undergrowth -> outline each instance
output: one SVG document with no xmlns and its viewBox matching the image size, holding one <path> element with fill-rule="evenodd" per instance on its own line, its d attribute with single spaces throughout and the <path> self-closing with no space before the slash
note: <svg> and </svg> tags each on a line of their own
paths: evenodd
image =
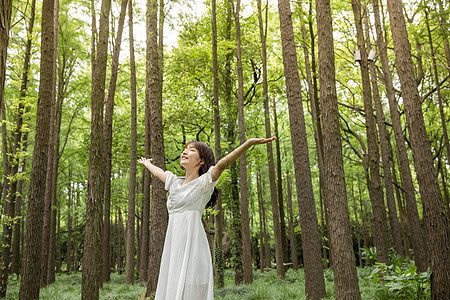
<svg viewBox="0 0 450 300">
<path fill-rule="evenodd" d="M 409 299 L 426 300 L 430 299 L 430 289 L 429 272 L 417 273 L 413 262 L 401 257 L 392 257 L 389 265 L 376 263 L 372 266 L 357 269 L 359 286 L 362 299 L 379 300 L 405 300 Z M 215 300 L 287 300 L 291 299 L 300 300 L 305 299 L 304 273 L 303 269 L 295 271 L 291 269 L 287 270 L 285 278 L 281 279 L 276 276 L 276 270 L 271 269 L 264 272 L 255 271 L 253 283 L 248 285 L 235 285 L 233 271 L 225 270 L 225 287 L 214 290 Z M 69 275 L 57 275 L 56 282 L 40 290 L 40 299 L 57 300 L 81 299 L 81 273 Z M 100 292 L 100 299 L 111 300 L 144 300 L 146 285 L 137 282 L 133 285 L 124 285 L 124 276 L 113 273 L 109 282 L 104 284 Z M 335 299 L 334 290 L 334 279 L 332 270 L 326 268 L 324 272 L 327 300 Z M 6 299 L 18 299 L 19 289 L 19 279 L 15 276 L 10 276 Z"/>
</svg>

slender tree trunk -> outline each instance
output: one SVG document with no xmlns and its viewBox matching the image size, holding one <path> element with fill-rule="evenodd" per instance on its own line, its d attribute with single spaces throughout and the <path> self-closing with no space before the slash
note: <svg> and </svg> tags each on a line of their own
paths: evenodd
<svg viewBox="0 0 450 300">
<path fill-rule="evenodd" d="M 372 229 L 377 256 L 377 261 L 383 263 L 388 263 L 388 253 L 389 245 L 385 205 L 379 171 L 379 152 L 377 132 L 373 109 L 372 96 L 368 65 L 368 56 L 365 45 L 361 11 L 361 2 L 358 0 L 352 0 L 352 4 L 357 34 L 358 48 L 361 55 L 360 68 L 361 72 L 363 93 L 365 122 L 367 142 L 369 173 L 368 188 L 373 212 L 372 225 Z"/>
<path fill-rule="evenodd" d="M 273 107 L 274 127 L 274 134 L 276 138 L 275 143 L 277 163 L 276 165 L 277 173 L 277 192 L 279 209 L 280 217 L 280 226 L 281 238 L 283 253 L 284 261 L 285 263 L 289 262 L 289 258 L 287 241 L 286 228 L 284 207 L 283 194 L 282 184 L 283 180 L 282 181 L 281 166 L 281 160 L 280 143 L 278 129 L 278 121 L 276 107 L 276 101 L 274 96 L 272 103 Z"/>
<path fill-rule="evenodd" d="M 259 223 L 259 236 L 260 244 L 259 242 L 260 249 L 259 247 L 260 265 L 260 272 L 263 273 L 266 266 L 265 263 L 265 245 L 264 241 L 266 235 L 263 229 L 263 224 L 264 220 L 262 210 L 263 212 L 263 206 L 264 204 L 262 195 L 261 176 L 260 172 L 258 172 L 257 175 L 257 193 L 258 201 Z"/>
<path fill-rule="evenodd" d="M 41 286 L 45 286 L 54 282 L 55 274 L 56 229 L 56 181 L 57 175 L 56 163 L 58 159 L 58 151 L 56 147 L 56 141 L 59 137 L 59 129 L 56 128 L 56 113 L 57 108 L 56 104 L 57 92 L 57 58 L 59 9 L 59 0 L 55 0 L 54 10 L 54 40 L 53 57 L 55 61 L 53 69 L 53 82 L 52 105 L 51 123 L 49 148 L 48 169 L 47 173 L 45 202 L 50 204 L 49 205 L 44 212 L 44 220 L 43 241 L 49 241 L 43 244 L 42 254 L 43 256 L 41 263 Z M 46 221 L 48 227 L 45 229 Z"/>
<path fill-rule="evenodd" d="M 267 145 L 268 163 L 270 193 L 272 208 L 273 223 L 275 243 L 276 266 L 277 272 L 277 276 L 284 278 L 285 270 L 284 264 L 285 259 L 283 254 L 282 233 L 280 222 L 280 215 L 275 174 L 275 168 L 272 144 L 268 143 Z M 267 7 L 266 10 L 265 19 L 263 22 L 262 15 L 261 0 L 258 0 L 258 14 L 260 33 L 261 46 L 262 52 L 261 54 L 263 70 L 263 92 L 265 124 L 265 132 L 267 137 L 271 137 L 270 114 L 269 108 L 267 70 L 267 62 L 266 43 L 268 18 L 267 17 Z M 264 28 L 264 21 L 266 25 Z"/>
<path fill-rule="evenodd" d="M 165 161 L 162 118 L 162 85 L 159 81 L 163 78 L 160 72 L 162 72 L 161 65 L 162 54 L 158 45 L 158 31 L 157 14 L 158 2 L 155 0 L 148 0 L 147 5 L 147 70 L 146 87 L 147 97 L 149 98 L 151 113 L 150 133 L 151 137 L 151 151 L 154 164 L 165 170 Z M 151 221 L 150 238 L 150 255 L 148 265 L 148 270 L 152 270 L 148 275 L 148 282 L 146 295 L 150 297 L 156 290 L 162 253 L 167 225 L 168 216 L 166 208 L 166 203 L 164 183 L 159 180 L 154 180 L 152 187 Z"/>
<path fill-rule="evenodd" d="M 9 167 L 7 145 L 7 132 L 6 123 L 2 121 L 6 120 L 4 92 L 4 89 L 6 77 L 6 71 L 7 51 L 9 43 L 9 34 L 11 23 L 12 4 L 12 0 L 2 0 L 0 7 L 0 18 L 3 22 L 0 22 L 0 108 L 2 123 L 2 143 L 3 165 L 3 179 L 2 196 L 0 199 L 6 199 L 5 194 L 7 187 L 8 182 L 7 177 L 9 173 Z M 30 17 L 30 20 L 35 19 Z"/>
<path fill-rule="evenodd" d="M 50 120 L 52 96 L 53 84 L 53 66 L 55 62 L 52 54 L 54 45 L 54 0 L 44 0 L 42 6 L 42 25 L 40 77 L 40 81 L 36 121 L 36 131 L 29 191 L 26 233 L 24 243 L 23 251 L 22 270 L 19 295 L 20 299 L 39 299 L 40 269 L 40 257 L 42 245 L 42 232 L 43 208 L 45 193 L 45 181 L 47 170 L 48 153 L 47 152 L 49 140 Z"/>
<path fill-rule="evenodd" d="M 414 83 L 414 72 L 407 32 L 402 10 L 402 0 L 388 0 L 388 8 L 394 46 L 397 68 L 402 90 L 402 96 L 404 101 L 406 116 L 414 162 L 424 213 L 424 222 L 427 234 L 427 244 L 430 255 L 432 275 L 431 280 L 431 289 L 432 299 L 448 299 L 450 294 L 450 250 L 450 235 L 447 218 L 444 207 L 431 152 L 431 146 L 425 126 L 421 105 L 421 99 L 417 87 Z"/>
<path fill-rule="evenodd" d="M 28 81 L 28 75 L 30 67 L 31 51 L 32 38 L 31 37 L 33 31 L 35 18 L 35 1 L 32 1 L 30 10 L 30 17 L 27 29 L 28 34 L 24 58 L 24 63 L 21 83 L 19 104 L 18 104 L 16 128 L 14 135 L 15 142 L 13 149 L 13 155 L 14 159 L 10 175 L 16 176 L 17 172 L 24 172 L 25 162 L 20 160 L 20 151 L 26 152 L 27 137 L 28 133 L 22 133 L 22 125 L 24 121 L 24 105 L 26 100 Z M 22 217 L 22 191 L 23 179 L 14 178 L 9 183 L 5 196 L 7 200 L 7 207 L 11 208 L 10 215 L 14 206 L 14 213 L 9 217 L 13 218 Z M 7 234 L 14 232 L 12 250 L 11 273 L 19 274 L 20 256 L 20 218 L 12 224 L 13 228 L 12 232 L 8 229 L 9 224 L 5 223 L 4 233 Z M 11 254 L 10 247 L 2 247 L 2 265 L 8 265 L 8 257 L 3 257 L 3 251 L 10 256 Z M 9 276 L 5 272 L 9 269 L 2 267 L 1 274 L 2 278 L 1 280 L 3 286 L 3 276 Z M 10 245 L 6 234 L 3 245 Z M 8 175 L 8 168 L 3 170 L 4 175 Z M 0 288 L 6 292 L 6 286 Z M 6 182 L 10 181 L 5 178 Z M 4 98 L 1 94 L 0 98 Z M 9 213 L 5 211 L 4 214 Z"/>
<path fill-rule="evenodd" d="M 391 235 L 392 235 L 392 241 L 394 249 L 399 256 L 403 251 L 401 236 L 401 229 L 398 219 L 393 187 L 389 156 L 389 151 L 387 143 L 387 132 L 381 99 L 379 91 L 374 63 L 369 61 L 368 66 L 370 71 L 373 95 L 373 100 L 376 112 L 376 119 L 378 127 L 381 153 L 381 157 L 384 177 L 385 189 Z M 368 22 L 367 9 L 364 9 L 364 14 L 363 18 L 365 27 L 365 36 L 367 48 L 367 52 L 371 52 L 371 46 L 369 34 L 370 27 Z"/>
<path fill-rule="evenodd" d="M 86 221 L 85 236 L 83 256 L 82 289 L 82 299 L 99 299 L 99 289 L 101 285 L 101 250 L 102 214 L 103 211 L 102 206 L 104 183 L 104 164 L 103 153 L 104 149 L 103 140 L 103 109 L 105 97 L 105 84 L 107 61 L 107 49 L 109 30 L 109 14 L 111 6 L 111 0 L 104 0 L 102 3 L 99 33 L 99 39 L 93 75 L 93 82 L 91 96 L 91 135 L 89 165 L 88 191 L 86 207 Z"/>
<path fill-rule="evenodd" d="M 213 76 L 213 82 L 214 86 L 213 97 L 214 121 L 214 130 L 215 152 L 216 162 L 221 158 L 221 146 L 220 123 L 219 82 L 218 65 L 217 42 L 217 33 L 216 10 L 216 0 L 212 0 L 211 5 L 212 43 Z M 219 289 L 224 286 L 224 260 L 222 243 L 222 239 L 224 227 L 224 218 L 222 200 L 222 196 L 220 191 L 217 198 L 216 207 L 217 212 L 216 219 L 215 239 L 214 248 L 214 259 L 216 275 L 216 285 Z"/>
<path fill-rule="evenodd" d="M 104 176 L 105 182 L 104 205 L 104 215 L 102 235 L 102 282 L 108 282 L 110 279 L 110 274 L 111 270 L 110 265 L 111 258 L 110 247 L 110 215 L 111 189 L 112 149 L 112 128 L 114 109 L 114 101 L 119 65 L 119 60 L 122 38 L 122 36 L 128 0 L 122 0 L 118 26 L 114 47 L 112 61 L 110 83 L 109 81 L 108 93 L 106 96 L 106 107 L 103 131 L 104 141 Z"/>
<path fill-rule="evenodd" d="M 72 234 L 73 236 L 72 227 L 72 198 L 73 194 L 72 187 L 72 170 L 70 166 L 69 168 L 69 174 L 68 189 L 67 210 L 67 248 L 66 252 L 67 254 L 67 259 L 66 263 L 67 265 L 67 274 L 71 273 L 73 268 L 72 251 Z"/>
<path fill-rule="evenodd" d="M 291 185 L 291 181 L 289 173 L 289 170 L 286 170 L 286 174 L 287 196 L 287 202 L 289 218 L 289 232 L 290 248 L 290 252 L 294 271 L 295 270 L 297 270 L 299 266 L 298 265 L 298 261 L 296 247 L 295 234 L 294 229 L 293 218 L 292 197 Z"/>
<path fill-rule="evenodd" d="M 346 191 L 342 152 L 342 145 L 340 137 L 339 115 L 335 82 L 335 72 L 333 32 L 330 1 L 326 0 L 316 0 L 316 5 L 318 36 L 319 74 L 322 119 L 324 152 L 324 199 L 328 208 L 327 224 L 330 242 L 331 258 L 334 272 L 335 294 L 336 299 L 361 299 L 359 289 L 351 238 L 351 234 Z"/>
<path fill-rule="evenodd" d="M 248 202 L 247 164 L 247 157 L 245 152 L 239 157 L 240 187 L 241 211 L 242 241 L 243 267 L 243 277 L 244 283 L 249 284 L 253 281 L 251 252 L 250 231 L 249 223 Z M 246 139 L 245 126 L 244 103 L 244 82 L 242 66 L 241 49 L 241 39 L 240 16 L 240 0 L 237 0 L 235 7 L 234 0 L 232 0 L 233 9 L 236 31 L 236 48 L 238 83 L 238 114 L 239 136 L 240 145 L 241 144 L 245 143 Z"/>
<path fill-rule="evenodd" d="M 325 286 L 323 273 L 317 217 L 315 207 L 314 194 L 312 186 L 305 121 L 303 111 L 300 81 L 297 64 L 298 65 L 291 14 L 290 5 L 289 1 L 283 0 L 279 0 L 278 3 L 280 23 L 284 70 L 289 111 L 289 118 L 291 126 L 291 133 L 292 149 L 294 154 L 294 166 L 296 182 L 298 203 L 300 218 L 300 223 L 302 230 L 303 261 L 305 270 L 305 290 L 306 294 L 309 299 L 319 299 L 326 296 Z"/>
<path fill-rule="evenodd" d="M 118 211 L 117 228 L 117 242 L 116 246 L 117 252 L 117 271 L 118 275 L 122 274 L 123 267 L 122 248 L 122 235 L 123 230 L 122 225 L 123 225 L 121 209 L 117 207 Z"/>
<path fill-rule="evenodd" d="M 134 51 L 133 15 L 133 2 L 128 0 L 129 34 L 130 60 L 131 92 L 131 128 L 130 151 L 130 168 L 128 196 L 128 209 L 126 233 L 126 256 L 125 279 L 125 284 L 130 284 L 134 283 L 135 253 L 135 215 L 136 183 L 137 138 L 137 105 L 136 82 L 136 75 Z"/>
<path fill-rule="evenodd" d="M 140 235 L 141 239 L 139 244 L 140 246 L 139 275 L 139 282 L 146 282 L 148 279 L 148 273 L 149 243 L 150 215 L 150 196 L 151 174 L 145 167 L 143 173 L 143 188 L 142 211 L 142 218 Z M 146 96 L 145 103 L 145 151 L 145 157 L 150 158 L 150 153 L 151 149 L 150 142 L 150 120 L 151 116 L 149 98 L 150 97 Z"/>
<path fill-rule="evenodd" d="M 386 88 L 386 95 L 389 101 L 390 114 L 399 158 L 399 162 L 405 196 L 407 213 L 408 227 L 411 233 L 411 240 L 414 251 L 414 259 L 419 272 L 424 272 L 427 268 L 427 257 L 418 212 L 411 172 L 405 141 L 401 125 L 400 115 L 395 97 L 391 73 L 389 67 L 389 63 L 387 55 L 386 44 L 384 40 L 380 17 L 378 0 L 372 0 L 374 8 L 375 23 L 376 27 L 378 48 L 380 49 L 380 59 L 383 71 L 383 77 Z"/>
</svg>

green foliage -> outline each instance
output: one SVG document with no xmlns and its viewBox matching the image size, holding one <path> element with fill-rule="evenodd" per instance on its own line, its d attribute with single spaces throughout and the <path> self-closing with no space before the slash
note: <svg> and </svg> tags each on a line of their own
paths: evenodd
<svg viewBox="0 0 450 300">
<path fill-rule="evenodd" d="M 417 268 L 412 261 L 402 257 L 398 257 L 395 259 L 391 259 L 389 266 L 383 263 L 377 263 L 371 274 L 372 282 L 383 284 L 387 289 L 390 294 L 390 299 L 430 299 L 431 295 L 430 284 L 430 271 L 419 273 L 417 272 Z"/>
<path fill-rule="evenodd" d="M 81 272 L 73 275 L 69 275 L 61 274 L 56 276 L 56 282 L 40 290 L 40 299 L 53 300 L 64 300 L 81 299 L 81 287 L 82 277 Z M 146 290 L 146 284 L 136 283 L 133 285 L 128 285 L 124 283 L 124 275 L 119 275 L 112 273 L 110 282 L 104 283 L 100 293 L 100 299 L 117 300 L 136 300 L 141 299 Z M 20 279 L 15 275 L 10 277 L 6 298 L 6 300 L 18 299 Z"/>
<path fill-rule="evenodd" d="M 376 251 L 375 247 L 363 247 L 362 252 L 362 258 L 366 261 L 366 265 L 371 266 L 375 264 L 377 259 Z"/>
</svg>

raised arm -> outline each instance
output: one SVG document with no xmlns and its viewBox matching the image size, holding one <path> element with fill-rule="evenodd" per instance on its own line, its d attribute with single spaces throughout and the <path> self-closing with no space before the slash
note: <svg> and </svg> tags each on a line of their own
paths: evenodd
<svg viewBox="0 0 450 300">
<path fill-rule="evenodd" d="M 237 148 L 226 156 L 217 162 L 216 166 L 212 170 L 211 176 L 213 181 L 216 181 L 227 167 L 236 160 L 253 145 L 271 143 L 276 137 L 272 137 L 270 138 L 253 138 L 249 139 L 244 143 Z"/>
<path fill-rule="evenodd" d="M 167 175 L 162 169 L 156 166 L 151 163 L 152 159 L 147 159 L 142 157 L 137 161 L 140 163 L 144 165 L 154 176 L 158 178 L 164 183 L 165 183 Z"/>
</svg>

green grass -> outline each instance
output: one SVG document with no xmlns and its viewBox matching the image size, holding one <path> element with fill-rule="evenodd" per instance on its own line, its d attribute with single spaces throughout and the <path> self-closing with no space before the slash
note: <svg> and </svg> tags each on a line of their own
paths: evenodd
<svg viewBox="0 0 450 300">
<path fill-rule="evenodd" d="M 215 300 L 286 300 L 293 299 L 300 300 L 305 299 L 304 273 L 303 269 L 296 271 L 289 269 L 284 279 L 277 278 L 275 270 L 269 270 L 264 273 L 257 271 L 254 272 L 254 280 L 252 284 L 235 286 L 234 281 L 234 273 L 230 270 L 226 270 L 225 277 L 225 287 L 214 291 L 215 296 Z M 69 275 L 57 275 L 55 283 L 40 290 L 40 299 L 57 300 L 81 299 L 81 273 Z M 381 282 L 374 281 L 372 275 L 376 269 L 373 267 L 367 267 L 363 268 L 358 268 L 358 275 L 360 291 L 362 299 L 387 300 L 393 300 L 414 299 L 412 298 L 405 298 L 400 295 Z M 100 292 L 100 299 L 116 300 L 144 300 L 144 296 L 146 289 L 146 285 L 138 283 L 131 285 L 124 284 L 124 275 L 119 275 L 113 273 L 109 282 L 104 284 Z M 327 295 L 326 300 L 330 300 L 334 299 L 334 290 L 333 273 L 329 269 L 324 271 L 324 275 Z M 19 279 L 15 276 L 11 276 L 8 287 L 6 299 L 18 299 L 19 287 Z M 428 297 L 419 299 L 430 299 Z"/>
</svg>

